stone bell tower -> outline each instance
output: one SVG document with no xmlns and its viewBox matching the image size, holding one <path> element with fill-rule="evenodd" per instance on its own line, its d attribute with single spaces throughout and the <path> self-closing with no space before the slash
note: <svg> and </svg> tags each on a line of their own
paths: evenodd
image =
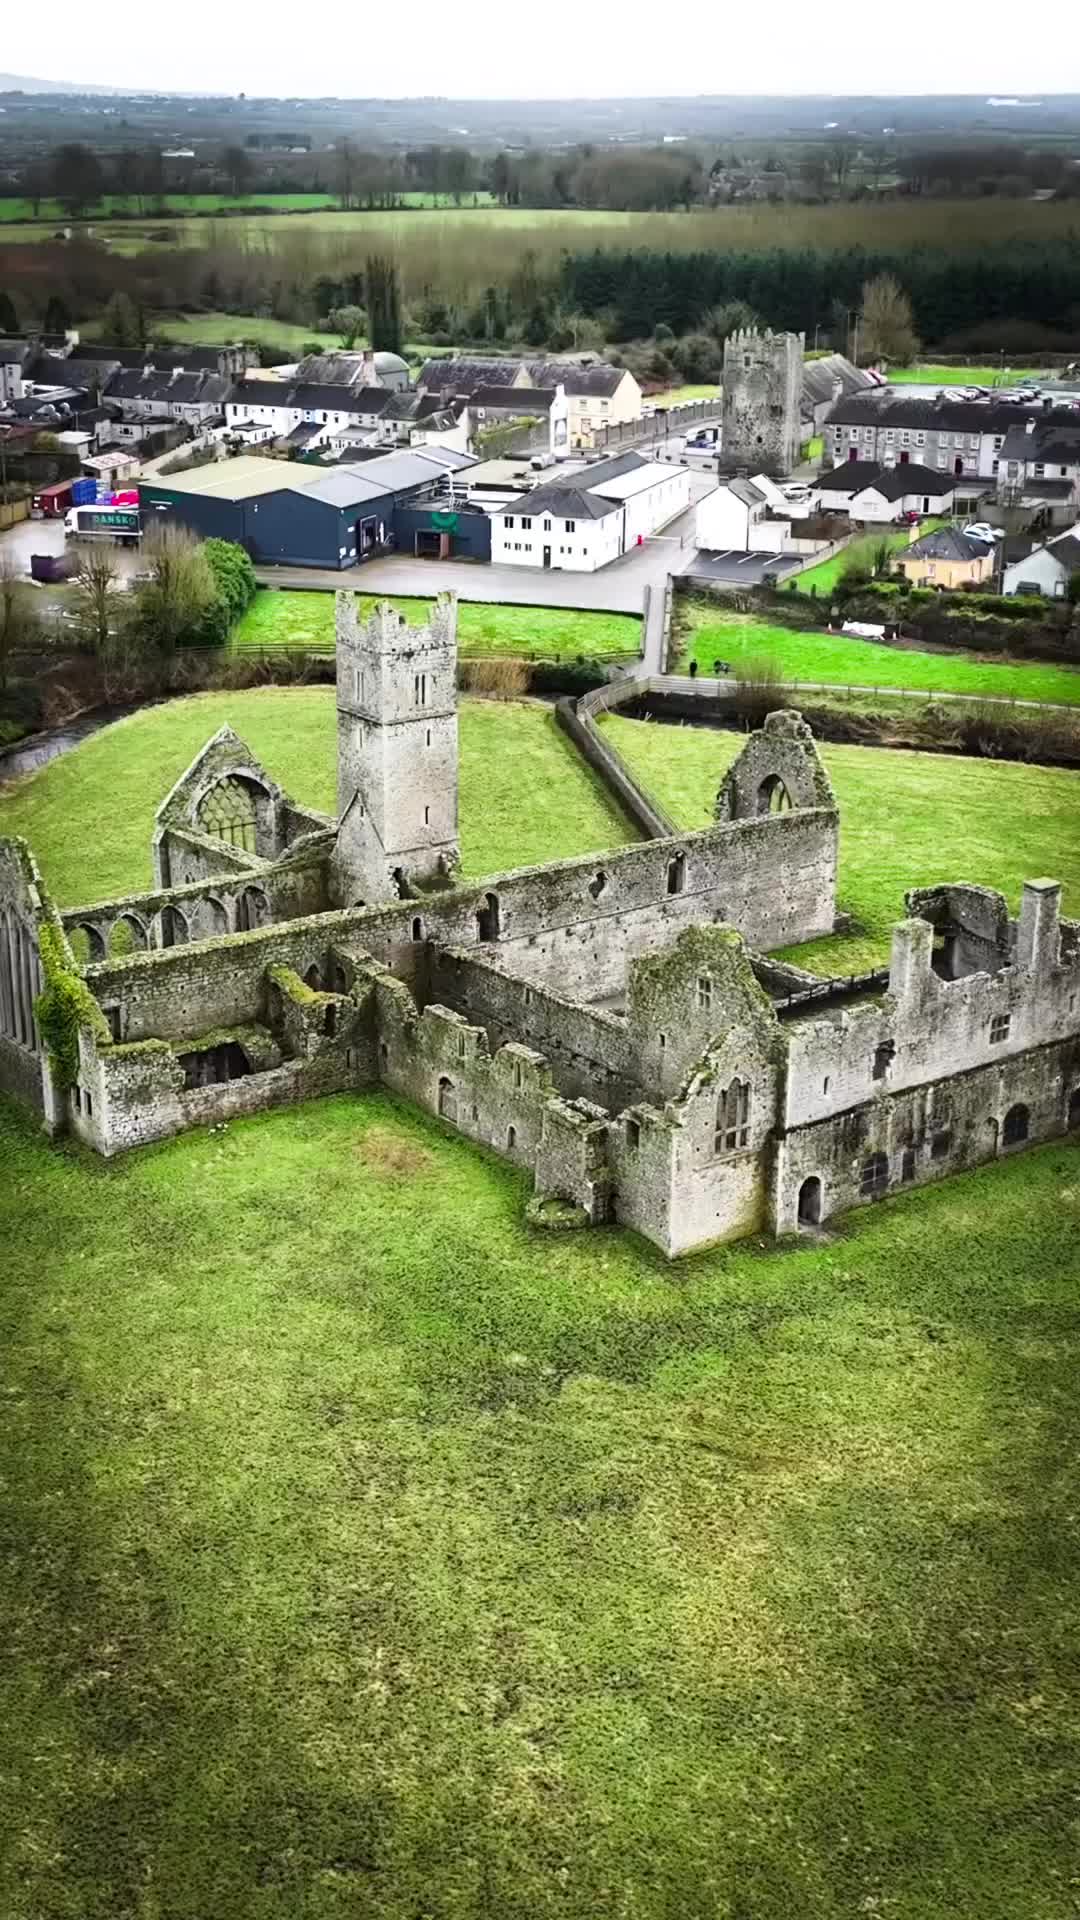
<svg viewBox="0 0 1080 1920">
<path fill-rule="evenodd" d="M 340 590 L 336 596 L 338 834 L 333 860 L 335 892 L 342 905 L 368 904 L 405 897 L 449 883 L 458 866 L 458 747 L 456 696 L 456 598 L 440 594 L 426 625 L 414 628 L 385 601 L 365 619 L 358 617 L 356 593 Z"/>
<path fill-rule="evenodd" d="M 743 328 L 727 336 L 724 347 L 722 436 L 720 465 L 724 471 L 788 475 L 797 463 L 800 445 L 802 385 L 805 335 Z"/>
</svg>

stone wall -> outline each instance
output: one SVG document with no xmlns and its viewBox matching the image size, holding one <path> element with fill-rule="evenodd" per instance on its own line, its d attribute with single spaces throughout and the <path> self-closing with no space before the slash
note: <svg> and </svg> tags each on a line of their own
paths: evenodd
<svg viewBox="0 0 1080 1920">
<path fill-rule="evenodd" d="M 223 866 L 209 879 L 62 910 L 61 921 L 70 938 L 81 931 L 87 938 L 90 960 L 105 959 L 122 926 L 127 942 L 138 949 L 164 947 L 214 939 L 220 935 L 241 930 L 248 915 L 256 924 L 290 920 L 322 911 L 326 905 L 326 860 L 329 849 L 324 842 L 304 856 L 274 864 L 246 862 L 238 871 Z"/>
</svg>

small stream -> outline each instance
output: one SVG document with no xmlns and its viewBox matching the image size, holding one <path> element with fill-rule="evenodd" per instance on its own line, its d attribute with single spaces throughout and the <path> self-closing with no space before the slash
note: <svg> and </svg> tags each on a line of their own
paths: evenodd
<svg viewBox="0 0 1080 1920">
<path fill-rule="evenodd" d="M 136 706 L 99 707 L 63 725 L 32 736 L 0 753 L 0 783 L 16 780 L 39 769 L 70 750 L 109 724 L 137 710 Z"/>
</svg>

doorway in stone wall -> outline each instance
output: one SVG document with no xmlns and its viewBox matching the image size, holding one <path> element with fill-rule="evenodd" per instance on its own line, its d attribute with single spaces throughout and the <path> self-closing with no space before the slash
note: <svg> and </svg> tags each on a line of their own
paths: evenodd
<svg viewBox="0 0 1080 1920">
<path fill-rule="evenodd" d="M 799 1226 L 815 1226 L 820 1224 L 822 1203 L 822 1182 L 819 1176 L 809 1176 L 802 1184 L 799 1190 L 797 1215 Z"/>
</svg>

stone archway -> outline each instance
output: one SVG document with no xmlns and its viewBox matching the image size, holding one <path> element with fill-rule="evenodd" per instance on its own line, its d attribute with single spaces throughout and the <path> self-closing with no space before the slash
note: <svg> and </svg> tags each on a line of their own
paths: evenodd
<svg viewBox="0 0 1080 1920">
<path fill-rule="evenodd" d="M 814 1226 L 820 1223 L 822 1212 L 823 1190 L 820 1176 L 814 1175 L 807 1177 L 801 1184 L 798 1196 L 797 1215 L 799 1226 Z"/>
</svg>

